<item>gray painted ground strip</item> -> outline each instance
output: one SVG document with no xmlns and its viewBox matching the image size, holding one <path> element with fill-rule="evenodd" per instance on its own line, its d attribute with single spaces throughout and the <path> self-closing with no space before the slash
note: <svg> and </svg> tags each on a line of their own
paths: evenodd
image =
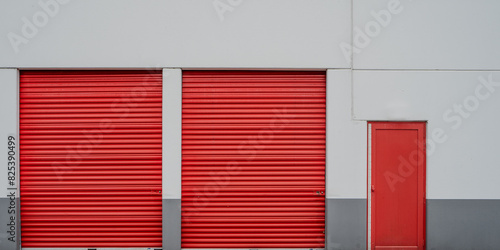
<svg viewBox="0 0 500 250">
<path fill-rule="evenodd" d="M 16 209 L 15 207 L 15 212 L 13 212 L 11 200 L 8 196 L 5 198 L 0 198 L 0 245 L 0 250 L 18 250 L 20 243 L 20 231 L 19 202 L 19 198 L 15 198 Z M 11 220 L 11 216 L 16 216 L 14 221 Z M 14 231 L 11 230 L 14 229 Z"/>
<path fill-rule="evenodd" d="M 483 250 L 492 249 L 500 249 L 500 200 L 439 200 L 427 199 L 427 237 L 426 244 L 428 250 L 466 250 L 479 249 Z"/>
<path fill-rule="evenodd" d="M 163 199 L 162 215 L 163 217 L 163 250 L 177 250 L 181 249 L 181 199 Z"/>
<path fill-rule="evenodd" d="M 427 200 L 426 227 L 427 236 L 426 241 L 426 249 L 433 250 L 447 250 L 500 249 L 500 200 L 432 200 Z M 347 250 L 366 249 L 366 199 L 327 199 L 326 238 L 328 250 Z M 163 250 L 181 250 L 181 199 L 163 199 Z M 1 227 L 0 236 L 0 250 L 18 250 L 19 237 L 15 242 L 9 241 L 10 234 L 7 226 L 10 222 L 10 216 L 8 212 L 10 204 L 10 198 L 0 198 L 0 223 Z M 20 229 L 19 221 L 16 221 L 16 230 Z M 18 197 L 15 203 L 19 204 Z M 17 231 L 16 236 L 21 235 Z"/>
<path fill-rule="evenodd" d="M 367 203 L 367 199 L 327 199 L 326 216 L 327 249 L 330 250 L 353 249 L 351 250 L 360 249 L 366 249 L 366 228 L 367 220 L 366 215 Z"/>
</svg>

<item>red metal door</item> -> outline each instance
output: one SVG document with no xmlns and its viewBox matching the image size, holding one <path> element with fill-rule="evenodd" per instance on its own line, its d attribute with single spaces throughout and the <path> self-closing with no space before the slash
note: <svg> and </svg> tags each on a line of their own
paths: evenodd
<svg viewBox="0 0 500 250">
<path fill-rule="evenodd" d="M 369 221 L 371 230 L 370 239 L 371 249 L 424 249 L 425 229 L 425 123 L 421 122 L 416 123 L 396 122 L 371 122 L 371 136 L 371 161 L 369 167 L 369 189 L 371 193 Z"/>
<path fill-rule="evenodd" d="M 324 198 L 325 177 L 325 72 L 312 72 L 198 71 L 183 72 L 182 210 L 182 248 L 324 248 L 325 204 Z"/>
<path fill-rule="evenodd" d="M 125 71 L 22 71 L 20 78 L 20 166 L 22 247 L 68 247 L 93 248 L 100 247 L 162 247 L 161 163 L 162 155 L 162 81 L 161 72 Z"/>
</svg>

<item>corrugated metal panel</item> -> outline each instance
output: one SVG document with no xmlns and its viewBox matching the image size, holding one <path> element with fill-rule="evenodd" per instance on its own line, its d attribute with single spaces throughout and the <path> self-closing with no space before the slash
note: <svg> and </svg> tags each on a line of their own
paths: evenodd
<svg viewBox="0 0 500 250">
<path fill-rule="evenodd" d="M 189 71 L 183 73 L 182 214 L 182 248 L 324 248 L 325 206 L 324 193 L 325 183 L 325 72 L 281 72 Z"/>
<path fill-rule="evenodd" d="M 161 72 L 130 71 L 22 71 L 20 78 L 20 146 L 22 247 L 161 247 L 162 233 L 161 173 L 162 147 L 162 81 Z"/>
</svg>

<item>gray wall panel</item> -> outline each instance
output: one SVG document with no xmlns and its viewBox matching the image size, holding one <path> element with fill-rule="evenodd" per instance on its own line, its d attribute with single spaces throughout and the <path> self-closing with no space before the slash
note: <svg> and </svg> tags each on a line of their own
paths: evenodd
<svg viewBox="0 0 500 250">
<path fill-rule="evenodd" d="M 366 199 L 327 199 L 327 205 L 326 209 L 327 215 L 326 221 L 327 227 L 326 237 L 328 250 L 366 249 L 366 226 L 367 220 L 366 215 L 367 203 Z"/>
<path fill-rule="evenodd" d="M 451 249 L 455 250 L 484 249 L 500 249 L 500 200 L 436 200 L 432 199 L 427 201 L 427 249 L 432 250 L 444 250 Z"/>
<path fill-rule="evenodd" d="M 163 250 L 177 250 L 181 249 L 181 199 L 163 199 L 163 215 Z"/>
<path fill-rule="evenodd" d="M 12 200 L 9 197 L 5 198 L 0 198 L 0 229 L 1 227 L 0 236 L 0 250 L 17 250 L 20 242 L 19 238 L 20 234 L 20 226 L 18 213 L 19 213 L 18 206 L 19 208 L 19 198 L 15 198 Z M 11 220 L 11 216 L 14 216 L 15 220 Z"/>
</svg>

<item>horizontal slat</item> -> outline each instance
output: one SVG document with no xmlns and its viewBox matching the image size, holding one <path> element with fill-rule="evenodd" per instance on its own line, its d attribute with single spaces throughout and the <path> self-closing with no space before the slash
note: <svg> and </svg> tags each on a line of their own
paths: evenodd
<svg viewBox="0 0 500 250">
<path fill-rule="evenodd" d="M 82 86 L 67 86 L 72 84 L 70 82 L 66 82 L 67 85 L 63 86 L 28 86 L 24 85 L 20 88 L 21 92 L 26 93 L 60 93 L 85 92 L 90 92 L 94 93 L 99 92 L 135 92 L 139 92 L 142 94 L 146 92 L 161 92 L 162 89 L 161 86 L 144 86 L 138 87 L 137 85 L 131 90 L 130 86 L 110 87 L 106 85 L 106 82 L 104 82 L 100 85 L 94 84 L 93 88 L 88 88 L 91 86 L 80 87 Z M 135 82 L 139 85 L 141 83 Z"/>
<path fill-rule="evenodd" d="M 149 134 L 157 137 L 159 132 L 161 132 L 161 129 L 151 129 L 147 128 L 139 129 L 110 129 L 108 130 L 104 129 L 104 131 L 99 129 L 93 130 L 85 130 L 88 126 L 79 125 L 83 129 L 55 129 L 33 130 L 20 130 L 21 138 L 23 138 L 23 135 L 40 135 L 40 137 L 34 137 L 37 138 L 45 138 L 50 137 L 57 135 L 61 135 L 82 137 L 86 138 L 91 141 L 100 141 L 100 139 L 106 137 L 110 138 L 112 134 L 107 134 L 113 132 L 114 138 L 118 137 L 121 138 L 131 136 L 130 133 L 135 133 L 136 136 L 142 136 L 145 134 Z M 145 136 L 149 135 L 144 135 Z"/>
<path fill-rule="evenodd" d="M 128 244 L 128 242 L 141 241 L 158 241 L 157 237 L 132 237 L 128 236 L 120 237 L 80 237 L 76 236 L 70 237 L 64 237 L 56 236 L 50 237 L 45 236 L 41 237 L 31 237 L 23 241 L 30 242 L 34 241 L 49 242 L 55 241 L 62 242 L 70 242 L 74 241 L 87 242 L 98 242 L 102 241 L 107 242 L 119 242 L 122 244 Z"/>
<path fill-rule="evenodd" d="M 155 113 L 161 112 L 161 108 L 148 107 L 140 108 L 134 107 L 132 110 L 129 106 L 121 107 L 117 107 L 113 104 L 111 111 L 108 106 L 103 108 L 101 104 L 99 107 L 76 108 L 72 107 L 54 108 L 21 108 L 21 114 L 36 114 L 45 113 L 54 114 L 77 113 L 104 113 L 109 112 L 122 114 L 131 113 L 152 113 L 157 114 Z"/>
<path fill-rule="evenodd" d="M 247 168 L 242 168 L 238 169 L 237 177 L 248 176 L 253 176 L 254 179 L 256 175 L 257 176 L 289 176 L 287 175 L 294 176 L 309 176 L 307 175 L 323 177 L 325 173 L 324 168 L 320 168 L 316 171 L 308 169 L 310 168 L 305 169 L 301 168 L 298 172 L 295 168 L 295 170 L 291 170 L 287 167 L 280 171 L 278 170 L 280 169 L 272 168 L 272 170 L 267 169 L 263 169 L 259 171 L 251 170 L 245 169 Z M 214 174 L 213 169 L 205 169 L 203 170 L 199 169 L 195 170 L 191 170 L 183 169 L 185 177 L 194 176 L 203 176 L 200 178 L 206 178 L 206 176 L 213 176 Z"/>
<path fill-rule="evenodd" d="M 134 109 L 131 109 L 131 103 L 124 100 L 122 101 L 114 102 L 109 104 L 105 106 L 101 103 L 60 103 L 42 104 L 30 103 L 20 104 L 21 111 L 25 110 L 38 109 L 95 109 L 99 109 L 111 107 L 113 111 L 118 109 L 127 109 L 130 111 L 143 108 L 161 108 L 162 103 L 154 102 L 142 102 L 133 104 Z"/>
<path fill-rule="evenodd" d="M 47 232 L 57 232 L 57 233 L 61 232 L 114 232 L 118 231 L 123 232 L 136 232 L 138 229 L 141 232 L 146 232 L 150 231 L 157 232 L 162 232 L 155 227 L 149 227 L 134 225 L 127 227 L 117 224 L 116 225 L 120 227 L 108 227 L 108 224 L 102 223 L 107 226 L 88 228 L 83 227 L 81 228 L 68 227 L 61 230 L 62 229 L 48 227 L 41 231 L 39 227 L 28 226 L 26 223 L 23 227 L 23 232 L 41 232 L 47 234 Z"/>
<path fill-rule="evenodd" d="M 61 207 L 47 206 L 47 204 L 41 205 L 40 204 L 36 205 L 28 202 L 28 205 L 22 208 L 21 207 L 21 212 L 27 215 L 33 212 L 41 212 L 54 213 L 54 215 L 58 216 L 62 213 L 57 211 L 64 211 L 65 215 L 74 212 L 81 212 L 82 215 L 89 212 L 92 213 L 103 213 L 106 211 L 114 211 L 118 214 L 122 211 L 142 211 L 137 213 L 139 216 L 142 212 L 158 210 L 161 210 L 161 205 L 158 204 L 158 202 L 151 202 L 143 204 L 138 203 L 134 206 L 130 204 L 112 204 L 108 205 L 104 204 L 98 207 L 89 205 L 85 205 L 81 204 L 77 206 L 73 204 L 68 204 Z M 58 204 L 57 201 L 53 203 Z M 125 215 L 131 215 L 129 213 Z"/>
<path fill-rule="evenodd" d="M 319 239 L 314 243 L 271 243 L 265 242 L 267 243 L 262 243 L 256 242 L 252 240 L 247 240 L 247 242 L 237 243 L 183 243 L 183 248 L 241 248 L 245 249 L 266 248 L 291 248 L 289 249 L 304 248 L 308 249 L 315 248 L 324 248 L 325 244 Z"/>
<path fill-rule="evenodd" d="M 201 185 L 198 192 L 188 193 L 189 192 L 183 193 L 182 198 L 188 197 L 192 197 L 200 199 L 200 195 L 205 194 L 212 194 L 212 192 L 218 194 L 213 196 L 219 197 L 231 199 L 234 197 L 246 197 L 244 198 L 253 197 L 260 197 L 264 198 L 269 197 L 297 197 L 298 200 L 301 197 L 318 197 L 320 196 L 312 192 L 260 192 L 256 191 L 252 192 L 217 192 L 217 189 L 213 190 L 209 193 L 205 193 L 201 190 L 205 187 Z M 203 204 L 205 201 L 199 201 Z M 204 195 L 207 196 L 211 196 L 213 195 Z M 211 184 L 216 184 L 215 182 Z M 230 185 L 225 185 L 230 187 Z M 273 185 L 268 185 L 271 187 Z M 250 187 L 252 186 L 246 185 Z"/>
<path fill-rule="evenodd" d="M 55 195 L 51 198 L 51 202 L 62 202 L 60 201 L 69 202 L 83 202 L 87 203 L 88 202 L 98 204 L 103 201 L 108 201 L 113 202 L 117 201 L 128 202 L 139 202 L 157 200 L 161 200 L 161 195 L 153 195 L 153 193 L 144 193 L 143 196 L 136 196 L 133 194 L 129 193 L 127 194 L 122 194 L 122 196 L 117 195 L 113 197 L 100 196 L 80 196 L 78 193 L 71 197 L 59 197 Z M 28 194 L 20 199 L 24 202 L 43 202 L 47 200 L 42 197 L 29 197 L 30 193 L 26 193 Z"/>
<path fill-rule="evenodd" d="M 20 118 L 30 119 L 28 118 L 37 119 L 43 118 L 46 119 L 52 118 L 53 119 L 64 119 L 65 123 L 67 119 L 76 118 L 123 118 L 121 119 L 130 118 L 161 118 L 161 113 L 128 112 L 124 113 L 118 112 L 110 112 L 110 110 L 107 110 L 107 113 L 103 112 L 97 113 L 79 113 L 75 112 L 69 113 L 45 113 L 47 112 L 34 114 L 29 113 L 29 114 L 24 113 L 20 114 Z"/>
<path fill-rule="evenodd" d="M 145 209 L 137 208 L 132 208 L 126 209 L 128 208 L 119 208 L 115 210 L 117 211 L 111 210 L 106 211 L 100 210 L 93 210 L 89 209 L 88 211 L 79 210 L 75 211 L 55 210 L 49 211 L 22 211 L 22 215 L 27 216 L 52 216 L 56 217 L 64 215 L 65 216 L 86 216 L 88 220 L 92 220 L 92 217 L 97 216 L 153 216 L 161 213 L 161 209 L 157 209 L 155 210 L 149 211 Z"/>
<path fill-rule="evenodd" d="M 119 120 L 118 119 L 119 123 L 111 123 L 111 120 L 104 119 L 97 123 L 75 123 L 53 124 L 21 124 L 21 129 L 29 131 L 32 130 L 61 130 L 64 132 L 72 132 L 78 134 L 82 134 L 88 138 L 99 137 L 99 138 L 107 135 L 111 133 L 117 134 L 118 133 L 130 133 L 133 131 L 141 131 L 147 129 L 156 129 L 155 132 L 161 129 L 161 123 L 131 123 L 123 122 L 123 120 Z M 41 133 L 47 133 L 47 131 L 41 131 Z"/>
<path fill-rule="evenodd" d="M 221 134 L 229 135 L 234 134 L 252 134 L 254 131 L 257 135 L 259 134 L 266 133 L 266 131 L 271 131 L 272 133 L 283 134 L 303 133 L 304 134 L 313 133 L 320 134 L 324 134 L 325 128 L 325 124 L 306 124 L 306 126 L 303 124 L 280 123 L 275 127 L 270 125 L 276 124 L 276 122 L 270 122 L 274 120 L 269 120 L 269 123 L 251 124 L 186 124 L 188 123 L 183 124 L 183 134 L 197 133 L 198 134 L 215 134 L 221 131 L 215 131 L 217 130 L 231 130 L 229 131 L 223 131 Z M 197 130 L 196 132 L 186 131 L 184 130 Z"/>
<path fill-rule="evenodd" d="M 65 172 L 65 175 L 76 175 L 81 176 L 90 175 L 89 178 L 93 178 L 97 179 L 100 178 L 104 178 L 113 176 L 128 175 L 142 175 L 151 176 L 149 175 L 156 176 L 161 172 L 158 170 L 146 170 L 142 169 L 124 170 L 102 170 L 92 171 L 78 170 L 73 168 L 69 171 Z M 23 169 L 20 174 L 26 177 L 32 175 L 39 177 L 42 176 L 53 176 L 53 171 L 27 170 Z"/>
<path fill-rule="evenodd" d="M 196 217 L 192 216 L 190 217 L 183 217 L 182 220 L 186 222 L 194 222 L 192 223 L 186 224 L 186 227 L 198 227 L 203 225 L 197 223 L 216 223 L 219 225 L 223 225 L 227 227 L 240 227 L 239 224 L 251 224 L 258 225 L 258 223 L 264 223 L 267 225 L 283 223 L 307 223 L 316 225 L 318 224 L 324 224 L 324 218 L 318 217 L 295 217 L 291 218 L 279 217 L 267 217 L 263 216 L 245 217 L 229 217 L 225 216 L 219 217 Z M 279 225 L 272 227 L 280 227 Z M 224 224 L 229 223 L 231 224 Z"/>
<path fill-rule="evenodd" d="M 55 96 L 52 98 L 41 98 L 43 97 L 35 98 L 24 98 L 20 99 L 20 104 L 36 104 L 40 105 L 57 104 L 63 105 L 72 104 L 85 104 L 83 105 L 99 103 L 103 106 L 115 107 L 113 106 L 117 103 L 125 103 L 130 104 L 134 98 L 129 98 L 117 96 L 113 98 L 101 97 L 95 97 L 89 95 L 85 97 L 74 97 L 58 98 Z M 147 100 L 143 103 L 156 103 L 161 102 L 161 97 L 147 98 Z"/>
<path fill-rule="evenodd" d="M 231 197 L 218 196 L 214 197 L 211 197 L 211 203 L 206 205 L 219 204 L 233 202 L 237 203 L 238 202 L 255 203 L 269 202 L 273 203 L 274 202 L 298 202 L 313 201 L 320 202 L 324 204 L 324 197 L 322 196 L 298 197 L 300 196 L 294 197 L 256 197 Z M 181 199 L 183 199 L 183 205 L 188 206 L 190 204 L 197 205 L 197 196 L 185 196 Z"/>
<path fill-rule="evenodd" d="M 324 135 L 321 135 L 321 130 L 305 130 L 302 135 L 293 135 L 293 132 L 298 130 L 284 131 L 280 131 L 280 134 L 276 134 L 272 131 L 268 134 L 260 132 L 260 135 L 257 131 L 248 130 L 228 131 L 224 134 L 219 130 L 185 130 L 183 136 L 183 145 L 187 146 L 191 146 L 192 144 L 207 145 L 228 144 L 226 145 L 255 144 L 261 144 L 265 145 L 282 144 L 282 146 L 291 145 L 325 145 L 325 139 Z M 215 132 L 219 132 L 212 135 L 211 136 L 204 131 Z M 242 132 L 240 133 L 234 133 L 236 132 Z"/>
<path fill-rule="evenodd" d="M 264 243 L 283 243 L 287 244 L 291 248 L 296 248 L 294 243 L 305 244 L 307 243 L 312 244 L 318 244 L 324 236 L 322 237 L 317 234 L 303 233 L 302 237 L 299 238 L 295 236 L 297 234 L 275 234 L 274 237 L 265 237 L 259 238 L 255 236 L 251 235 L 246 237 L 235 237 L 232 235 L 223 234 L 216 238 L 215 237 L 211 238 L 205 237 L 201 238 L 199 234 L 197 238 L 187 238 L 182 241 L 186 244 L 193 243 L 202 243 L 206 244 L 213 243 L 245 243 L 254 245 L 259 243 L 265 246 Z"/>
<path fill-rule="evenodd" d="M 193 237 L 191 233 L 206 233 L 206 235 L 210 235 L 210 233 L 215 233 L 210 236 L 215 236 L 216 234 L 223 233 L 303 233 L 301 232 L 308 233 L 323 233 L 324 229 L 320 228 L 289 228 L 285 227 L 265 228 L 237 228 L 229 227 L 227 228 L 183 228 L 181 232 L 186 233 L 186 237 Z M 262 237 L 266 237 L 263 234 Z"/>
<path fill-rule="evenodd" d="M 161 237 L 162 233 L 161 231 L 157 232 L 145 231 L 147 232 L 104 232 L 101 231 L 97 232 L 57 232 L 58 237 L 130 237 L 134 238 L 143 237 L 149 237 L 154 236 Z M 21 237 L 54 237 L 55 233 L 53 232 L 23 232 Z"/>
<path fill-rule="evenodd" d="M 22 147 L 32 146 L 39 145 L 47 147 L 54 146 L 59 148 L 58 144 L 68 145 L 72 146 L 73 145 L 80 145 L 83 143 L 94 144 L 98 144 L 88 140 L 91 138 L 87 138 L 87 140 L 77 139 L 58 139 L 54 138 L 49 140 L 42 138 L 43 139 L 33 140 L 23 138 L 23 145 L 19 145 Z M 146 138 L 128 139 L 121 139 L 111 139 L 101 140 L 99 144 L 94 146 L 103 145 L 112 145 L 115 147 L 119 146 L 122 144 L 129 147 L 140 146 L 143 144 L 150 145 L 154 145 L 159 144 L 161 147 L 161 142 L 162 142 L 161 138 L 153 139 Z M 97 138 L 102 139 L 98 135 Z"/>
<path fill-rule="evenodd" d="M 113 242 L 106 237 L 101 238 L 96 238 L 100 241 L 92 241 L 85 239 L 85 241 L 79 242 L 71 241 L 73 242 L 56 242 L 57 239 L 54 239 L 54 242 L 23 242 L 23 247 L 43 248 L 46 247 L 55 248 L 60 248 L 64 247 L 73 248 L 77 247 L 88 248 L 89 245 L 95 246 L 106 247 L 123 247 L 124 243 L 122 242 Z M 141 240 L 135 240 L 135 242 L 126 242 L 127 247 L 144 247 L 146 244 L 149 248 L 158 247 L 162 247 L 162 241 L 150 241 L 139 239 Z M 76 239 L 77 241 L 81 239 Z"/>
<path fill-rule="evenodd" d="M 29 145 L 32 140 L 59 140 L 72 139 L 82 141 L 88 141 L 92 143 L 103 142 L 102 139 L 121 139 L 125 140 L 132 139 L 138 139 L 136 138 L 145 139 L 161 139 L 161 134 L 150 133 L 122 134 L 118 133 L 114 134 L 107 134 L 99 133 L 98 135 L 90 134 L 63 134 L 53 135 L 35 134 L 37 135 L 30 134 L 26 134 L 20 135 L 20 139 L 27 141 Z M 112 140 L 108 142 L 113 142 Z"/>
<path fill-rule="evenodd" d="M 308 98 L 291 97 L 287 99 L 281 98 L 272 98 L 268 96 L 266 97 L 262 96 L 254 95 L 254 98 L 250 98 L 246 99 L 241 96 L 229 96 L 225 99 L 219 98 L 209 98 L 205 97 L 193 98 L 193 99 L 183 96 L 182 103 L 185 104 L 234 104 L 281 104 L 321 104 L 325 103 L 325 96 L 320 97 Z"/>
<path fill-rule="evenodd" d="M 246 230 L 261 229 L 265 230 L 266 229 L 281 228 L 279 229 L 288 228 L 293 228 L 316 229 L 320 229 L 324 231 L 325 223 L 303 222 L 295 223 L 291 222 L 281 223 L 269 223 L 265 221 L 253 223 L 243 223 L 239 221 L 226 222 L 226 220 L 222 220 L 221 223 L 204 223 L 194 219 L 199 217 L 192 216 L 191 218 L 190 214 L 185 214 L 186 219 L 183 219 L 183 229 L 189 229 L 208 230 L 204 232 L 207 232 L 218 229 L 223 230 L 229 230 L 234 228 L 236 230 L 241 229 Z M 287 220 L 291 217 L 282 217 L 283 220 Z M 194 215 L 199 215 L 196 213 L 191 213 Z M 318 219 L 322 219 L 319 216 Z M 305 230 L 301 232 L 307 232 Z"/>
<path fill-rule="evenodd" d="M 255 180 L 247 181 L 243 181 L 231 180 L 225 185 L 232 185 L 239 186 L 243 185 L 254 186 L 263 186 L 261 185 L 270 186 L 293 185 L 324 185 L 324 181 L 318 180 L 307 181 L 301 180 L 285 180 L 275 181 L 271 180 L 267 181 L 253 181 Z M 184 181 L 184 185 L 208 186 L 216 186 L 221 184 L 219 183 L 225 183 L 225 178 L 220 180 L 210 181 L 187 181 L 189 180 Z"/>
<path fill-rule="evenodd" d="M 187 234 L 187 233 L 183 236 L 187 238 L 183 242 L 224 242 L 245 241 L 249 241 L 254 240 L 250 238 L 256 238 L 255 240 L 259 242 L 291 242 L 302 241 L 300 242 L 310 241 L 315 242 L 315 240 L 310 238 L 318 237 L 319 238 L 324 237 L 323 233 L 268 233 L 264 234 L 254 233 L 250 233 L 240 234 L 236 233 L 216 234 L 211 234 L 193 233 Z M 268 239 L 271 238 L 289 238 L 288 241 L 285 239 Z M 306 237 L 301 239 L 300 237 Z M 226 238 L 224 239 L 218 239 L 220 238 Z"/>
<path fill-rule="evenodd" d="M 257 119 L 265 121 L 265 119 L 274 119 L 275 123 L 285 123 L 299 121 L 300 117 L 304 119 L 309 118 L 314 121 L 314 118 L 325 118 L 325 114 L 319 113 L 293 113 L 288 111 L 282 114 L 270 113 L 257 113 L 247 114 L 249 113 L 239 114 L 232 113 L 224 114 L 196 114 L 184 113 L 182 116 L 183 120 L 188 119 L 187 121 L 195 120 L 206 121 L 204 120 L 210 121 L 214 119 L 240 119 L 244 121 L 248 119 Z M 205 123 L 210 123 L 209 121 Z"/>
<path fill-rule="evenodd" d="M 21 88 L 20 96 L 23 100 L 27 100 L 34 99 L 34 100 L 41 99 L 58 98 L 56 99 L 75 98 L 116 98 L 115 101 L 127 98 L 131 100 L 136 99 L 135 101 L 146 98 L 161 98 L 161 91 L 149 92 L 142 91 L 140 97 L 136 97 L 134 91 L 112 92 L 100 92 L 96 91 L 78 92 L 70 92 L 66 93 L 62 92 L 56 92 L 34 93 L 28 93 L 22 92 Z"/>
<path fill-rule="evenodd" d="M 317 87 L 307 86 L 307 82 L 303 86 L 299 87 L 295 86 L 266 87 L 261 87 L 257 88 L 254 86 L 237 87 L 235 86 L 229 87 L 211 86 L 207 87 L 195 86 L 191 87 L 184 85 L 183 88 L 183 93 L 200 93 L 204 94 L 211 93 L 293 93 L 297 92 L 304 93 L 324 93 L 324 88 L 321 86 Z"/>
<path fill-rule="evenodd" d="M 206 108 L 212 110 L 217 114 L 217 110 L 223 110 L 244 109 L 248 110 L 257 109 L 266 109 L 277 110 L 278 107 L 274 104 L 267 103 L 253 104 L 232 103 L 230 104 L 216 104 L 210 103 L 202 105 L 196 104 L 191 104 L 187 103 L 183 105 L 183 112 L 205 112 Z M 321 102 L 309 104 L 305 103 L 296 103 L 290 102 L 292 103 L 280 103 L 279 108 L 287 110 L 292 109 L 324 109 L 326 106 L 324 102 L 322 104 Z"/>
<path fill-rule="evenodd" d="M 68 123 L 97 123 L 96 125 L 104 122 L 109 123 L 121 122 L 130 123 L 144 123 L 157 122 L 161 122 L 161 116 L 155 117 L 130 117 L 126 116 L 126 117 L 99 118 L 55 118 L 51 119 L 47 118 L 48 119 L 40 118 L 25 118 L 20 120 L 20 124 L 36 123 L 50 124 L 57 123 L 55 124 Z M 97 128 L 99 126 L 94 126 Z"/>
<path fill-rule="evenodd" d="M 85 159 L 90 160 L 100 160 L 105 161 L 120 160 L 124 160 L 128 159 L 135 160 L 141 159 L 148 160 L 161 160 L 161 154 L 156 153 L 148 154 L 129 154 L 125 155 L 109 154 L 98 154 L 92 155 L 82 153 L 77 155 L 83 162 Z M 20 159 L 25 161 L 36 160 L 34 162 L 38 160 L 41 161 L 50 161 L 56 164 L 63 163 L 65 162 L 71 165 L 72 161 L 68 159 L 68 155 L 72 155 L 71 154 L 55 155 L 39 155 L 35 156 L 27 155 L 21 155 Z"/>
<path fill-rule="evenodd" d="M 145 171 L 154 170 L 161 170 L 163 166 L 159 165 L 147 165 L 143 164 L 131 165 L 100 165 L 84 166 L 77 164 L 72 165 L 67 165 L 61 168 L 67 168 L 73 171 L 98 171 L 121 170 L 147 170 Z M 24 165 L 22 168 L 23 171 L 53 171 L 58 168 L 56 168 L 53 166 L 47 166 L 39 165 L 41 166 L 33 165 Z"/>
<path fill-rule="evenodd" d="M 142 224 L 147 221 L 147 225 L 156 225 L 161 224 L 161 215 L 151 216 L 137 216 L 129 215 L 126 222 L 122 219 L 126 217 L 114 216 L 96 216 L 92 218 L 92 221 L 89 221 L 89 218 L 84 216 L 69 216 L 45 217 L 41 216 L 37 217 L 35 216 L 27 217 L 22 223 L 30 224 L 41 223 L 47 224 L 58 223 L 74 223 L 78 225 L 96 225 L 96 223 L 100 223 L 108 225 L 110 223 L 118 225 L 127 225 L 127 223 L 134 224 L 132 225 Z"/>
<path fill-rule="evenodd" d="M 304 208 L 315 207 L 320 207 L 320 208 L 324 206 L 324 201 L 313 202 L 309 201 L 295 202 L 283 202 L 271 201 L 261 202 L 255 201 L 243 202 L 239 202 L 230 200 L 226 202 L 211 202 L 206 204 L 206 207 L 214 208 L 215 209 L 227 207 L 227 208 L 234 207 L 234 208 L 239 207 L 244 207 L 248 208 L 253 207 L 293 207 L 297 208 L 300 207 Z M 187 202 L 183 202 L 183 206 L 188 207 L 199 207 L 199 203 L 195 202 L 191 202 L 185 201 Z M 228 210 L 220 209 L 226 211 Z"/>
<path fill-rule="evenodd" d="M 189 161 L 187 160 L 183 161 L 183 166 L 191 165 L 200 166 L 218 166 L 223 165 L 228 166 L 232 168 L 239 166 L 246 166 L 250 165 L 255 166 L 266 166 L 274 164 L 278 166 L 292 166 L 315 165 L 324 165 L 326 161 L 322 160 L 317 160 L 313 161 L 309 160 L 299 161 L 301 162 L 284 160 L 276 161 L 265 160 L 259 161 L 255 161 L 255 158 L 252 157 L 253 161 L 237 161 L 239 162 L 227 161 L 214 160 L 208 161 Z M 250 157 L 245 159 L 251 159 Z"/>
<path fill-rule="evenodd" d="M 111 154 L 117 155 L 118 154 L 142 154 L 140 153 L 149 154 L 155 154 L 151 152 L 162 147 L 158 146 L 143 147 L 137 146 L 136 148 L 130 147 L 132 148 L 115 147 L 117 148 L 109 147 L 105 147 L 101 146 L 99 147 L 89 146 L 87 147 L 79 147 L 62 149 L 46 148 L 41 147 L 39 148 L 29 149 L 23 148 L 24 155 L 59 155 L 65 157 L 68 155 L 75 154 Z"/>
<path fill-rule="evenodd" d="M 239 175 L 232 176 L 228 178 L 231 182 L 242 181 L 258 181 L 256 182 L 264 181 L 262 182 L 275 180 L 276 181 L 315 181 L 313 180 L 323 181 L 325 176 L 315 173 L 306 173 L 302 176 L 298 175 L 284 175 L 268 174 L 264 171 L 260 172 L 255 172 L 251 175 Z M 189 176 L 183 176 L 182 179 L 184 181 L 209 181 L 209 177 L 214 177 L 214 174 L 210 175 L 206 175 L 200 174 L 201 175 Z"/>
<path fill-rule="evenodd" d="M 318 149 L 324 149 L 325 145 L 324 140 L 309 140 L 311 141 L 303 140 L 275 140 L 270 139 L 266 140 L 253 140 L 249 142 L 249 140 L 220 140 L 214 141 L 204 140 L 206 141 L 198 140 L 184 140 L 184 150 L 192 150 L 192 151 L 201 149 L 206 150 L 210 149 L 215 151 L 226 150 L 230 149 L 230 151 L 235 152 L 252 149 L 253 150 L 262 150 L 266 149 L 271 150 L 276 150 L 280 149 L 285 150 L 295 149 L 296 150 L 301 149 L 305 150 Z"/>
<path fill-rule="evenodd" d="M 189 109 L 185 108 L 187 109 L 183 109 L 183 117 L 187 117 L 187 115 L 196 114 L 218 114 L 216 115 L 225 114 L 237 114 L 241 116 L 245 116 L 246 117 L 252 114 L 272 114 L 276 115 L 277 113 L 285 111 L 288 114 L 325 114 L 325 109 L 323 108 L 295 109 L 288 109 L 278 110 L 275 108 L 260 109 L 252 108 L 223 108 L 211 109 L 207 108 L 201 109 Z"/>
<path fill-rule="evenodd" d="M 219 150 L 191 150 L 187 149 L 183 150 L 184 155 L 220 155 L 241 154 L 246 153 L 251 154 L 255 154 L 257 150 L 259 155 L 276 155 L 274 156 L 281 155 L 321 155 L 325 153 L 325 150 L 317 149 L 286 149 L 282 150 L 274 149 L 269 149 L 267 148 L 261 149 L 257 146 L 251 146 L 243 145 L 246 147 L 240 146 L 238 150 L 233 149 L 229 150 L 217 149 Z"/>
<path fill-rule="evenodd" d="M 259 126 L 263 129 L 273 130 L 277 130 L 281 124 L 293 124 L 291 125 L 300 124 L 325 124 L 325 118 L 296 118 L 285 116 L 281 118 L 268 117 L 269 118 L 259 118 L 237 119 L 221 118 L 207 119 L 194 119 L 187 118 L 183 119 L 183 123 L 188 124 L 213 124 L 217 124 L 221 123 L 228 124 L 261 124 Z M 297 125 L 304 127 L 308 125 Z M 139 123 L 140 119 L 136 118 Z M 281 119 L 283 120 L 277 120 Z"/>
<path fill-rule="evenodd" d="M 98 161 L 100 160 L 86 159 L 81 158 L 81 161 L 78 161 L 78 166 L 87 166 L 108 164 L 111 165 L 130 165 L 153 164 L 161 164 L 161 160 L 137 160 L 134 156 L 133 159 L 126 160 L 122 160 L 122 158 L 119 160 L 108 161 L 104 160 Z M 25 165 L 36 166 L 45 166 L 62 167 L 71 166 L 71 162 L 65 162 L 65 161 L 54 163 L 52 160 L 40 159 L 40 157 L 32 157 L 36 160 L 24 161 L 21 166 Z M 103 158 L 107 159 L 106 157 Z"/>
<path fill-rule="evenodd" d="M 258 155 L 250 155 L 254 153 L 252 152 L 247 155 L 183 155 L 183 160 L 190 161 L 206 161 L 215 160 L 213 161 L 222 160 L 244 160 L 246 161 L 250 159 L 257 161 L 261 160 L 266 161 L 282 161 L 280 160 L 287 161 L 292 160 L 296 161 L 305 160 L 324 160 L 325 156 L 320 154 L 318 155 L 298 155 L 280 156 Z"/>
<path fill-rule="evenodd" d="M 137 180 L 134 178 L 129 179 L 125 178 L 121 180 L 93 180 L 95 179 L 89 180 L 65 180 L 65 178 L 57 178 L 54 180 L 41 180 L 43 181 L 34 180 L 30 181 L 30 183 L 25 185 L 37 186 L 35 185 L 60 185 L 62 189 L 64 185 L 65 186 L 80 185 L 125 185 L 130 184 L 132 180 Z M 161 180 L 145 180 L 147 181 L 137 182 L 137 185 L 161 185 Z M 61 175 L 65 174 L 62 171 Z"/>
</svg>

